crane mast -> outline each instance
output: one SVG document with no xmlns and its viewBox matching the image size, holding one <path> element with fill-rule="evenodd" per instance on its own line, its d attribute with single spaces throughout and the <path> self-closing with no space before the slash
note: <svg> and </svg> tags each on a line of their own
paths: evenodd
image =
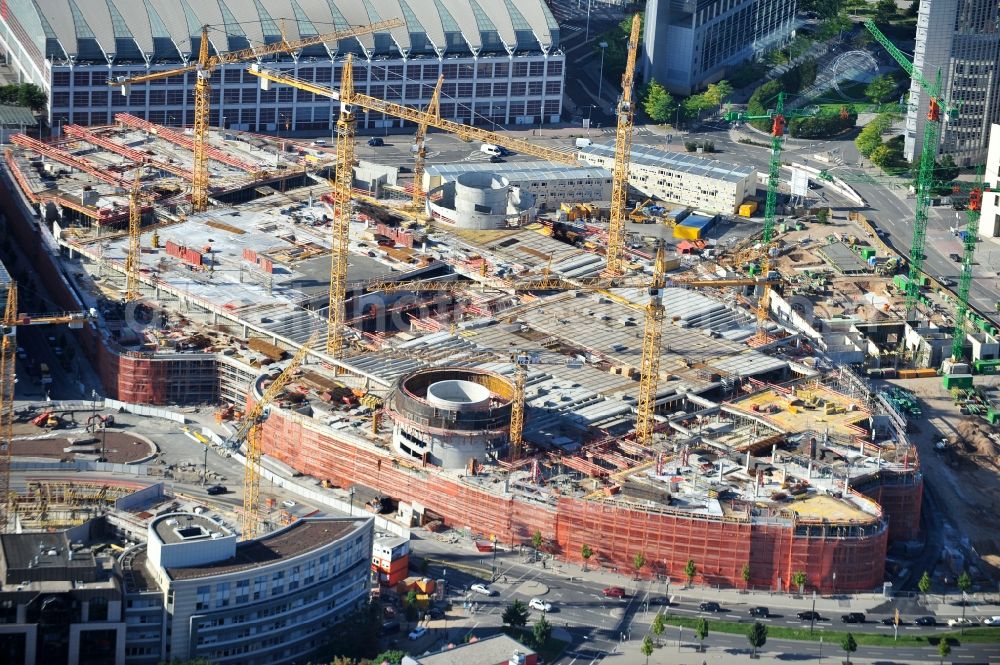
<svg viewBox="0 0 1000 665">
<path fill-rule="evenodd" d="M 643 445 L 651 445 L 655 424 L 654 416 L 657 394 L 661 353 L 662 327 L 665 314 L 661 295 L 665 284 L 666 261 L 665 252 L 662 245 L 658 248 L 654 264 L 653 281 L 649 290 L 649 301 L 645 309 L 645 318 L 641 364 L 640 390 L 637 404 L 636 441 Z"/>
<path fill-rule="evenodd" d="M 140 299 L 140 249 L 142 210 L 142 202 L 140 197 L 141 187 L 140 177 L 141 173 L 137 168 L 134 181 L 130 191 L 129 204 L 129 246 L 126 258 L 126 301 L 131 302 Z"/>
<path fill-rule="evenodd" d="M 337 144 L 337 158 L 333 188 L 333 208 L 330 285 L 328 311 L 326 352 L 335 359 L 342 359 L 344 352 L 345 305 L 349 256 L 349 236 L 353 182 L 354 144 L 356 128 L 356 119 L 350 99 L 353 88 L 353 59 L 349 53 L 343 68 L 341 87 L 341 107 L 336 126 Z"/>
<path fill-rule="evenodd" d="M 424 205 L 426 194 L 423 188 L 423 178 L 426 155 L 425 139 L 428 126 L 427 122 L 420 122 L 415 137 L 415 159 L 413 169 L 413 185 L 411 207 L 415 210 L 419 209 Z M 438 79 L 430 100 L 425 110 L 426 113 L 439 118 L 439 98 L 444 79 L 443 75 Z"/>
<path fill-rule="evenodd" d="M 307 343 L 299 348 L 283 370 L 264 391 L 261 397 L 246 414 L 237 426 L 234 434 L 228 443 L 237 450 L 242 442 L 246 441 L 246 457 L 243 492 L 242 539 L 248 540 L 257 536 L 260 526 L 260 505 L 259 501 L 261 456 L 261 426 L 266 418 L 267 410 L 269 406 L 291 380 L 295 371 L 302 363 L 311 345 L 315 340 L 314 334 Z"/>
<path fill-rule="evenodd" d="M 615 154 L 613 167 L 611 205 L 609 217 L 608 238 L 605 273 L 610 276 L 618 276 L 624 273 L 625 234 L 628 215 L 628 208 L 627 204 L 629 163 L 634 121 L 633 86 L 639 35 L 641 31 L 641 15 L 636 13 L 633 17 L 628 47 L 626 66 L 622 78 L 622 95 L 618 105 L 618 121 L 616 133 Z"/>
<path fill-rule="evenodd" d="M 15 335 L 15 322 L 17 318 L 17 286 L 12 280 L 7 288 L 6 303 L 2 325 L 2 342 L 0 342 L 0 403 L 0 533 L 6 533 L 12 502 L 10 492 L 10 467 L 12 452 L 12 429 L 14 413 L 16 348 Z"/>
<path fill-rule="evenodd" d="M 975 261 L 975 255 L 981 211 L 983 173 L 981 169 L 977 174 L 976 185 L 970 192 L 969 201 L 966 212 L 967 222 L 963 246 L 963 255 L 962 270 L 960 276 L 955 314 L 955 323 L 951 357 L 954 362 L 960 362 L 963 358 L 967 317 L 969 306 L 969 295 Z"/>
</svg>

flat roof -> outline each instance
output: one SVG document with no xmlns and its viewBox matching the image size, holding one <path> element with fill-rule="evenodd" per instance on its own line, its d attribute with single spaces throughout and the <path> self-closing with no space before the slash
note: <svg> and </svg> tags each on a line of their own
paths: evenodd
<svg viewBox="0 0 1000 665">
<path fill-rule="evenodd" d="M 77 581 L 92 582 L 96 580 L 97 566 L 93 553 L 89 549 L 77 547 L 74 551 L 65 532 L 51 533 L 0 534 L 0 559 L 5 579 L 1 581 L 6 584 L 35 581 Z"/>
<path fill-rule="evenodd" d="M 630 155 L 630 163 L 636 164 L 731 182 L 740 182 L 755 172 L 754 167 L 740 166 L 725 162 L 684 153 L 670 152 L 654 148 L 641 146 L 633 146 Z M 580 153 L 613 159 L 615 154 L 614 146 L 602 144 L 594 144 L 580 149 Z"/>
<path fill-rule="evenodd" d="M 420 665 L 496 665 L 505 664 L 513 654 L 515 650 L 526 656 L 535 654 L 536 652 L 507 635 L 501 633 L 434 653 L 410 658 Z"/>
<path fill-rule="evenodd" d="M 153 530 L 164 544 L 172 544 L 199 540 L 210 539 L 213 533 L 220 533 L 224 536 L 229 536 L 233 533 L 223 526 L 202 515 L 190 513 L 179 513 L 162 516 L 153 522 Z"/>
<path fill-rule="evenodd" d="M 166 569 L 167 574 L 174 580 L 189 580 L 222 575 L 248 569 L 301 555 L 335 541 L 361 528 L 369 520 L 363 519 L 311 518 L 294 521 L 288 528 L 259 539 L 243 542 L 237 545 L 235 557 L 199 566 Z"/>
<path fill-rule="evenodd" d="M 500 164 L 488 163 L 463 163 L 430 165 L 425 168 L 426 174 L 439 176 L 447 180 L 451 180 L 464 173 L 477 172 L 488 172 L 508 178 L 511 182 L 519 182 L 529 180 L 558 180 L 578 178 L 611 179 L 612 175 L 608 169 L 589 165 L 570 166 L 549 161 L 537 162 L 511 162 Z"/>
</svg>

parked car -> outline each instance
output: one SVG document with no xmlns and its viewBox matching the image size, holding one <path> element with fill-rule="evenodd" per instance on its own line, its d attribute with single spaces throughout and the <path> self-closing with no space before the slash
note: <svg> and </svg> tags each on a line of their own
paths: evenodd
<svg viewBox="0 0 1000 665">
<path fill-rule="evenodd" d="M 620 587 L 608 587 L 603 589 L 603 595 L 606 597 L 620 598 L 624 598 L 626 594 L 625 590 Z"/>
<path fill-rule="evenodd" d="M 757 606 L 749 609 L 749 616 L 756 617 L 769 618 L 769 608 L 762 606 Z"/>
<path fill-rule="evenodd" d="M 422 637 L 428 632 L 428 628 L 424 626 L 416 628 L 408 634 L 409 639 L 414 641 L 418 640 Z"/>
<path fill-rule="evenodd" d="M 949 256 L 950 259 L 955 262 L 961 262 L 962 258 L 959 254 L 955 253 L 950 253 Z"/>
<path fill-rule="evenodd" d="M 552 604 L 541 599 L 536 597 L 531 599 L 528 604 L 529 608 L 544 612 L 550 612 L 552 609 Z"/>
<path fill-rule="evenodd" d="M 705 612 L 722 612 L 723 609 L 719 603 L 712 601 L 704 602 L 699 604 L 699 610 Z"/>
<path fill-rule="evenodd" d="M 222 485 L 215 485 L 210 487 L 206 490 L 208 495 L 214 495 L 212 496 L 224 494 L 228 491 L 226 487 Z"/>
<path fill-rule="evenodd" d="M 959 618 L 953 618 L 948 620 L 947 625 L 950 627 L 954 627 L 969 626 L 976 625 L 976 621 L 966 618 L 957 617 Z"/>
<path fill-rule="evenodd" d="M 497 591 L 493 590 L 486 585 L 479 583 L 470 585 L 470 591 L 480 594 L 488 596 L 492 596 L 497 595 Z"/>
<path fill-rule="evenodd" d="M 428 612 L 431 619 L 438 620 L 444 618 L 445 614 L 445 611 L 439 607 L 432 607 Z"/>
<path fill-rule="evenodd" d="M 798 618 L 803 621 L 818 621 L 823 620 L 819 613 L 815 611 L 810 610 L 808 611 L 802 611 L 797 614 Z"/>
<path fill-rule="evenodd" d="M 937 623 L 935 617 L 926 616 L 915 619 L 914 624 L 921 626 L 935 626 Z"/>
<path fill-rule="evenodd" d="M 503 163 L 505 160 L 499 155 L 492 155 L 489 159 L 490 163 Z"/>
<path fill-rule="evenodd" d="M 841 616 L 841 621 L 844 623 L 865 623 L 865 617 L 864 613 L 858 612 L 851 612 Z"/>
<path fill-rule="evenodd" d="M 296 506 L 296 502 L 293 500 L 287 499 L 283 501 L 282 500 L 282 505 L 287 508 L 291 508 Z"/>
<path fill-rule="evenodd" d="M 385 145 L 383 138 L 379 137 L 373 137 L 368 140 L 368 145 L 372 147 L 381 147 Z"/>
<path fill-rule="evenodd" d="M 993 626 L 1000 626 L 1000 616 L 990 616 L 992 617 L 985 618 L 982 622 L 984 625 Z"/>
</svg>

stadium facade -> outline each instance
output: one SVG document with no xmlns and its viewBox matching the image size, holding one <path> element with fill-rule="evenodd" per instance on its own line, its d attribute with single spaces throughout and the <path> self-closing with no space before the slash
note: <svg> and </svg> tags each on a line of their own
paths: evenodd
<svg viewBox="0 0 1000 665">
<path fill-rule="evenodd" d="M 126 112 L 162 125 L 194 124 L 193 73 L 133 86 L 127 96 L 106 84 L 111 79 L 168 69 L 197 56 L 202 25 L 209 25 L 210 51 L 221 52 L 280 41 L 282 22 L 289 41 L 393 18 L 403 19 L 405 27 L 305 49 L 298 53 L 279 57 L 273 66 L 299 78 L 336 87 L 347 53 L 355 55 L 354 81 L 357 92 L 412 106 L 426 105 L 439 75 L 444 75 L 440 109 L 443 117 L 476 124 L 533 124 L 556 122 L 561 114 L 565 58 L 559 46 L 559 27 L 543 0 L 221 0 L 217 3 L 170 0 L 83 2 L 76 0 L 5 0 L 0 13 L 0 46 L 21 81 L 37 83 L 49 94 L 49 122 L 56 128 L 62 123 L 97 125 L 112 123 L 115 113 Z M 260 132 L 323 130 L 332 128 L 332 101 L 287 86 L 261 91 L 258 79 L 244 72 L 245 65 L 228 65 L 213 72 L 210 125 Z M 402 121 L 366 112 L 359 117 L 359 129 L 399 127 Z"/>
</svg>

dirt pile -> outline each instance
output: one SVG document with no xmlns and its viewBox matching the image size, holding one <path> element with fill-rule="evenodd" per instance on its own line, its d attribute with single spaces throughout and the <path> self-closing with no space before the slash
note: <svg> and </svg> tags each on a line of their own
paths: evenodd
<svg viewBox="0 0 1000 665">
<path fill-rule="evenodd" d="M 1000 448 L 990 435 L 994 433 L 994 428 L 984 421 L 973 417 L 967 417 L 957 423 L 956 428 L 958 435 L 953 443 L 957 444 L 957 449 L 964 454 L 990 457 L 994 462 L 1000 454 Z"/>
</svg>

